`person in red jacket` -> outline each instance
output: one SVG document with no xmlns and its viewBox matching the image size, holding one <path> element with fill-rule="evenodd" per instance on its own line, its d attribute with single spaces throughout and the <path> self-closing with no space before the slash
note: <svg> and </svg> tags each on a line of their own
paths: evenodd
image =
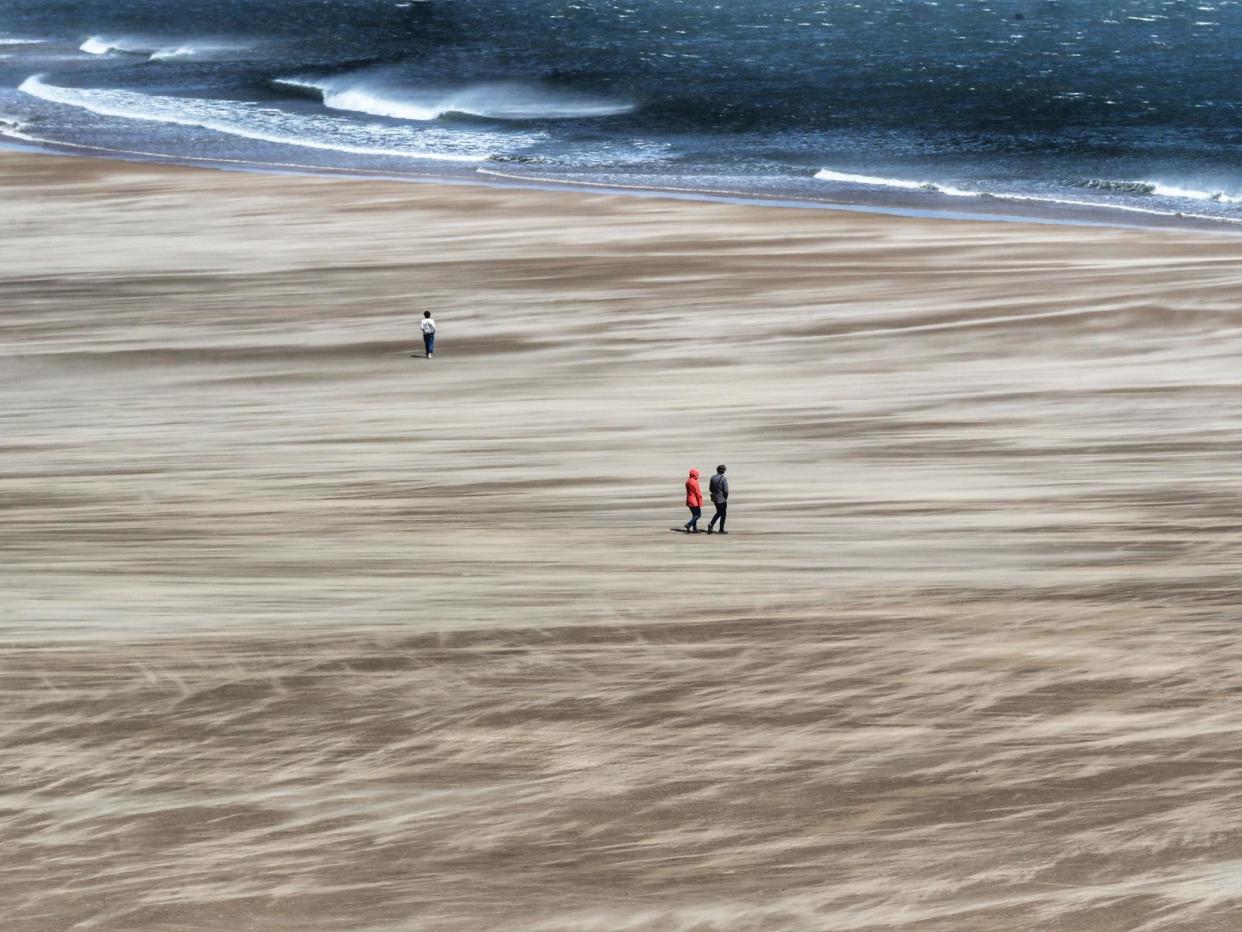
<svg viewBox="0 0 1242 932">
<path fill-rule="evenodd" d="M 686 503 L 692 516 L 690 520 L 684 527 L 687 533 L 699 533 L 697 522 L 701 516 L 703 499 L 699 481 L 699 470 L 690 468 L 688 478 L 685 483 L 686 493 Z"/>
</svg>

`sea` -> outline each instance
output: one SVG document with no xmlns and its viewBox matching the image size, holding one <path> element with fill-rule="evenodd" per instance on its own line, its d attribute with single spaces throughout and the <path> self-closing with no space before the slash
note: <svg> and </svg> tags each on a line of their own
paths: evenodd
<svg viewBox="0 0 1242 932">
<path fill-rule="evenodd" d="M 8 145 L 82 155 L 174 161 L 234 168 L 587 188 L 975 217 L 1015 217 L 1127 224 L 1242 226 L 1242 2 L 1234 0 L 493 0 L 0 0 L 0 136 Z"/>
</svg>

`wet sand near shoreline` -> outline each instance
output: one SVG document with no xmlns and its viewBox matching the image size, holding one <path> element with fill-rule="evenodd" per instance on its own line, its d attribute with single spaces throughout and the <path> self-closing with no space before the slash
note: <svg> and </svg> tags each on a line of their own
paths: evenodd
<svg viewBox="0 0 1242 932">
<path fill-rule="evenodd" d="M 1241 276 L 1236 238 L 1187 233 L 939 221 L 592 195 L 253 175 L 0 153 L 0 510 L 0 835 L 6 927 L 19 930 L 346 929 L 1213 929 L 1237 924 L 1242 733 L 1238 637 Z M 684 473 L 727 462 L 733 491 L 728 538 L 680 535 Z M 414 359 L 423 307 L 441 326 L 436 360 Z"/>
</svg>

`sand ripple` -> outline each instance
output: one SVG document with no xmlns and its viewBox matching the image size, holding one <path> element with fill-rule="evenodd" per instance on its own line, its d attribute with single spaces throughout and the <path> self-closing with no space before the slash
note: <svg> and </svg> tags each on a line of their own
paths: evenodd
<svg viewBox="0 0 1242 932">
<path fill-rule="evenodd" d="M 1221 929 L 1238 927 L 1242 825 L 1239 536 L 1238 240 L 1193 234 L 929 222 L 717 205 L 220 174 L 4 155 L 0 364 L 0 894 L 6 930 L 537 930 Z M 729 539 L 677 536 L 682 475 L 728 461 L 735 490 Z M 409 359 L 420 307 L 436 309 L 442 341 L 436 362 Z"/>
</svg>

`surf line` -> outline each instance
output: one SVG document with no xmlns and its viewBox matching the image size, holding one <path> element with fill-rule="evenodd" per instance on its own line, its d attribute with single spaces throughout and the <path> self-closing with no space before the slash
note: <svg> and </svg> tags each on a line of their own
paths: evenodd
<svg viewBox="0 0 1242 932">
<path fill-rule="evenodd" d="M 0 136 L 40 146 L 134 156 L 175 164 L 194 162 L 199 163 L 293 169 L 324 176 L 375 176 L 380 178 L 442 181 L 447 184 L 467 182 L 432 172 L 419 173 L 354 167 L 350 168 L 299 163 L 184 155 L 109 147 L 53 140 L 24 133 L 18 128 L 0 127 Z M 725 189 L 703 188 L 684 188 L 668 185 L 657 187 L 619 183 L 576 181 L 538 176 L 522 176 L 478 167 L 475 174 L 530 184 L 547 184 L 569 189 L 588 187 L 610 190 L 631 190 L 656 195 L 662 192 L 691 195 L 714 195 L 733 198 L 746 202 L 801 202 L 829 209 L 853 209 L 863 212 L 874 212 L 866 207 L 793 194 L 775 196 Z M 1104 210 L 1117 210 L 1173 219 L 1201 220 L 1221 225 L 1242 225 L 1242 220 L 1202 214 L 1171 211 L 1166 212 L 1118 205 L 1102 205 L 1089 202 L 1039 198 L 1017 195 L 988 195 L 980 198 L 1031 203 L 1051 203 Z M 972 215 L 960 214 L 964 218 L 982 221 L 1033 222 L 1035 218 L 985 214 Z M 297 145 L 293 143 L 275 143 L 279 145 Z"/>
<path fill-rule="evenodd" d="M 532 175 L 526 176 L 492 170 L 480 167 L 476 169 L 475 173 L 504 179 L 537 184 L 549 184 L 572 188 L 583 187 L 624 190 L 632 190 L 653 193 L 666 192 L 688 194 L 711 194 L 748 200 L 802 201 L 813 204 L 833 206 L 834 202 L 819 199 L 802 195 L 780 195 L 775 197 L 748 192 L 726 189 L 677 187 L 670 185 L 662 185 L 657 187 L 620 183 L 596 182 L 559 179 Z"/>
<path fill-rule="evenodd" d="M 265 166 L 275 168 L 301 169 L 314 174 L 353 175 L 372 175 L 390 178 L 414 178 L 441 177 L 435 175 L 360 168 L 344 168 L 293 163 L 217 157 L 201 157 L 135 150 L 59 141 L 33 136 L 23 132 L 19 128 L 11 129 L 0 127 L 0 134 L 16 140 L 49 147 L 93 151 L 117 155 L 128 155 L 159 160 L 173 164 L 188 162 L 198 162 L 218 164 L 233 164 L 245 166 Z"/>
<path fill-rule="evenodd" d="M 656 187 L 633 184 L 568 180 L 532 175 L 524 176 L 478 167 L 474 173 L 510 180 L 536 184 L 556 185 L 567 188 L 588 187 L 610 190 L 632 190 L 656 194 L 662 192 L 695 195 L 715 195 L 749 201 L 803 202 L 833 209 L 846 207 L 866 212 L 874 212 L 864 205 L 843 205 L 839 202 L 800 195 L 768 195 L 724 189 L 702 188 L 686 188 L 667 185 Z M 1099 204 L 1093 202 L 980 192 L 972 195 L 984 202 L 991 200 L 1006 202 L 1075 206 L 1102 211 L 1116 210 L 1172 219 L 1200 220 L 1223 225 L 1242 225 L 1242 220 L 1180 211 L 1163 211 L 1120 205 Z M 981 221 L 1032 222 L 1038 218 L 981 213 L 976 215 L 962 214 Z M 935 209 L 920 209 L 925 213 Z M 1056 219 L 1042 222 L 1057 223 Z"/>
<path fill-rule="evenodd" d="M 1103 204 L 1094 202 L 1068 199 L 1014 194 L 983 194 L 979 196 L 1001 200 L 1037 204 L 1041 203 L 1058 205 L 1077 206 L 1093 209 L 1122 211 L 1146 215 L 1176 219 L 1190 219 L 1203 220 L 1225 224 L 1242 224 L 1240 219 L 1179 211 L 1166 211 L 1116 204 Z"/>
</svg>

